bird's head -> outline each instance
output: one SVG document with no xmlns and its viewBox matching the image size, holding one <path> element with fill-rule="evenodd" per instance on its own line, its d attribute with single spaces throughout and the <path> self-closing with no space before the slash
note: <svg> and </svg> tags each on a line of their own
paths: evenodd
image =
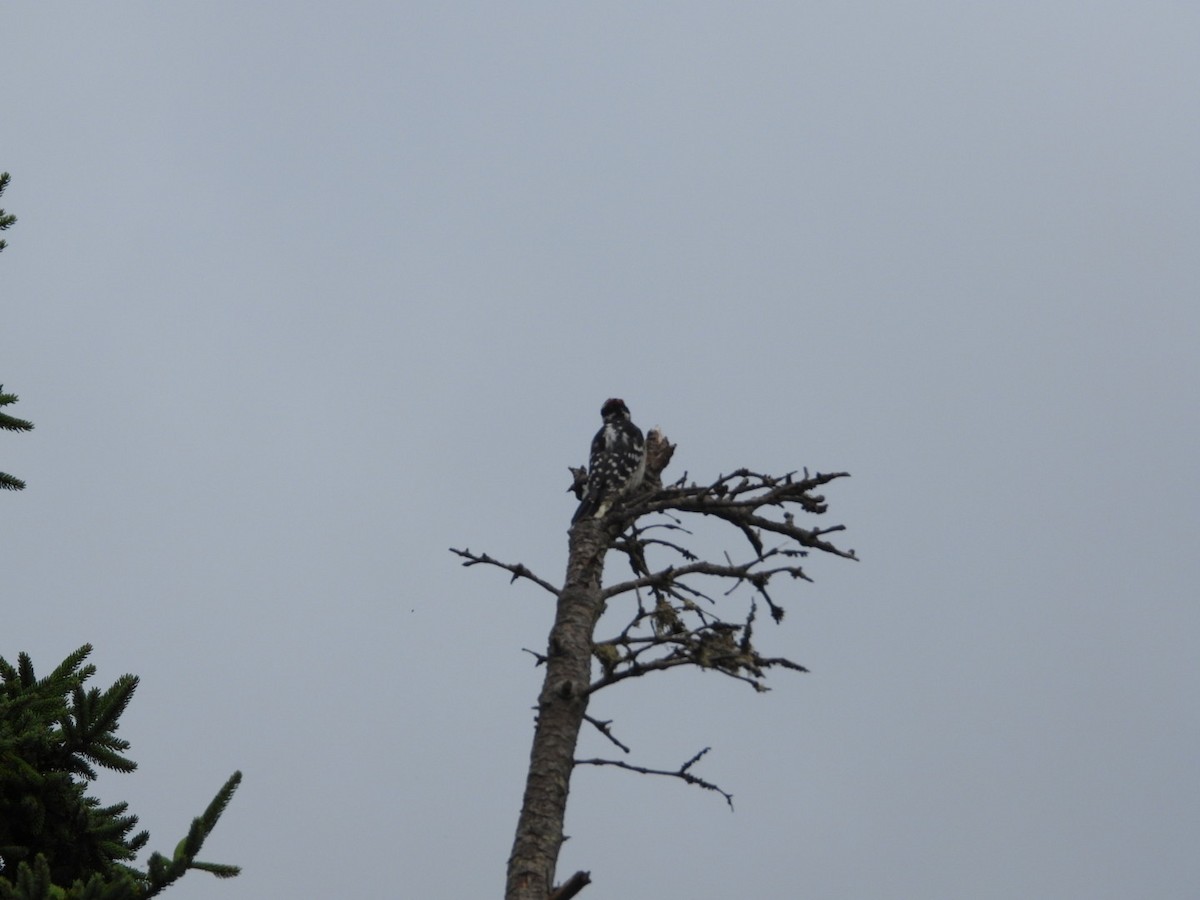
<svg viewBox="0 0 1200 900">
<path fill-rule="evenodd" d="M 628 419 L 630 413 L 624 401 L 618 398 L 609 398 L 602 406 L 601 413 L 603 418 L 607 419 L 613 416 L 622 415 Z"/>
</svg>

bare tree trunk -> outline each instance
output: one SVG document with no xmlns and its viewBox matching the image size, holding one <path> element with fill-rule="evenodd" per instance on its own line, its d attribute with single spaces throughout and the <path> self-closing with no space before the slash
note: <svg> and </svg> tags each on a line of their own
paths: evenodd
<svg viewBox="0 0 1200 900">
<path fill-rule="evenodd" d="M 570 531 L 569 555 L 565 583 L 558 600 L 556 618 L 549 637 L 544 684 L 539 699 L 537 721 L 522 808 L 508 867 L 505 900 L 546 900 L 551 894 L 557 860 L 563 837 L 564 817 L 577 740 L 587 707 L 594 629 L 604 607 L 601 583 L 604 558 L 611 535 L 607 534 L 599 520 L 583 520 Z"/>
<path fill-rule="evenodd" d="M 640 490 L 602 518 L 581 518 L 570 530 L 566 580 L 561 590 L 520 564 L 506 563 L 480 553 L 450 548 L 467 566 L 493 565 L 536 584 L 556 597 L 556 615 L 545 656 L 537 659 L 546 666 L 522 807 L 507 871 L 505 900 L 571 900 L 590 882 L 590 873 L 580 870 L 555 889 L 554 883 L 572 771 L 579 764 L 615 766 L 640 773 L 669 776 L 721 794 L 732 805 L 732 795 L 690 771 L 709 749 L 705 748 L 675 770 L 653 769 L 608 759 L 576 759 L 576 747 L 582 722 L 589 721 L 622 750 L 629 749 L 610 734 L 607 724 L 586 715 L 594 691 L 647 673 L 689 666 L 722 673 L 762 691 L 768 671 L 777 668 L 808 671 L 788 658 L 761 656 L 752 640 L 760 601 L 778 624 L 785 610 L 772 599 L 767 586 L 776 575 L 809 580 L 799 561 L 815 550 L 855 560 L 855 551 L 838 549 L 824 537 L 844 527 L 802 528 L 788 506 L 819 515 L 826 511 L 825 499 L 813 491 L 846 473 L 770 476 L 741 468 L 705 486 L 686 482 L 686 477 L 665 488 L 660 476 L 676 449 L 657 428 L 646 437 L 646 475 Z M 671 539 L 671 530 L 689 533 L 680 523 L 679 513 L 720 519 L 738 529 L 754 551 L 749 560 L 736 564 L 726 552 L 723 563 L 710 563 Z M 633 593 L 639 598 L 630 621 L 617 635 L 596 645 L 595 630 L 609 598 Z M 735 622 L 722 617 L 705 579 L 753 592 Z M 605 555 L 610 548 L 627 556 L 634 578 L 604 589 L 602 579 Z M 663 567 L 647 565 L 647 547 L 674 561 Z M 667 518 L 664 523 L 638 527 L 638 517 L 658 512 Z M 577 497 L 586 483 L 587 469 L 573 469 Z M 592 680 L 593 656 L 599 661 L 599 676 Z M 654 604 L 647 609 L 642 602 L 643 590 Z M 711 603 L 701 609 L 692 597 Z"/>
</svg>

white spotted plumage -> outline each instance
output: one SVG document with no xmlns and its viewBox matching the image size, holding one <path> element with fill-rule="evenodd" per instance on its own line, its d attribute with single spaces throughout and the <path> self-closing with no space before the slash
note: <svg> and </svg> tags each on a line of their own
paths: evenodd
<svg viewBox="0 0 1200 900">
<path fill-rule="evenodd" d="M 592 441 L 588 478 L 583 498 L 571 522 L 587 517 L 600 517 L 606 514 L 614 502 L 640 485 L 645 474 L 645 440 L 642 432 L 630 419 L 629 409 L 621 399 L 607 400 L 601 411 L 604 423 Z"/>
</svg>

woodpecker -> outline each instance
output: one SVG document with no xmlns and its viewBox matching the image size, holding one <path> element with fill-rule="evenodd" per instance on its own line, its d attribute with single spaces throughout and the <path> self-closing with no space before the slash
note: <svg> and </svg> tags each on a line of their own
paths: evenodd
<svg viewBox="0 0 1200 900">
<path fill-rule="evenodd" d="M 604 424 L 592 440 L 588 478 L 583 499 L 573 517 L 572 523 L 586 517 L 603 517 L 620 497 L 637 488 L 642 482 L 645 473 L 646 453 L 645 440 L 642 432 L 630 419 L 630 412 L 622 399 L 606 400 L 601 410 Z"/>
</svg>

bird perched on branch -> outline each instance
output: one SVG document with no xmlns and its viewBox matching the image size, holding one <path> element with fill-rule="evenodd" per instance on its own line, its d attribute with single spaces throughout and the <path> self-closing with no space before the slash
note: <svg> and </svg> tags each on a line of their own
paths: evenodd
<svg viewBox="0 0 1200 900">
<path fill-rule="evenodd" d="M 606 401 L 601 410 L 604 424 L 592 440 L 587 482 L 582 501 L 572 519 L 572 523 L 587 517 L 602 517 L 620 497 L 637 488 L 644 478 L 646 465 L 646 445 L 642 431 L 631 422 L 629 410 L 623 400 L 614 398 Z"/>
</svg>

